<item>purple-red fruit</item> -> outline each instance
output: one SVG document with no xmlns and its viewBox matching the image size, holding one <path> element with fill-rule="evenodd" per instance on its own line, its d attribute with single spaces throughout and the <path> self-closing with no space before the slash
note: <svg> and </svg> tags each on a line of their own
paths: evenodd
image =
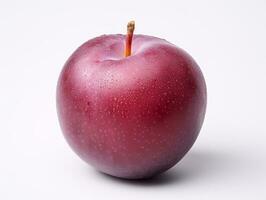
<svg viewBox="0 0 266 200">
<path fill-rule="evenodd" d="M 206 87 L 203 75 L 195 61 L 185 52 L 165 40 L 154 37 L 142 35 L 134 35 L 132 42 L 132 52 L 130 56 L 124 57 L 124 45 L 127 37 L 123 35 L 104 35 L 88 41 L 76 50 L 65 64 L 58 81 L 57 92 L 57 108 L 60 124 L 66 140 L 76 153 L 85 161 L 100 171 L 117 177 L 133 179 L 147 178 L 167 170 L 176 164 L 188 151 L 195 141 L 201 128 L 204 118 L 206 106 Z"/>
</svg>

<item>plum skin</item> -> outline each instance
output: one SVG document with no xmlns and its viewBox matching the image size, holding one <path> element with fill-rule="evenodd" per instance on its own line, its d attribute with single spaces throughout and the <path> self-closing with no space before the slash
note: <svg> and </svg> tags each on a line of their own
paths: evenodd
<svg viewBox="0 0 266 200">
<path fill-rule="evenodd" d="M 129 179 L 139 179 L 148 178 L 165 171 L 175 165 L 188 151 L 194 143 L 202 126 L 206 109 L 207 98 L 205 81 L 202 73 L 196 62 L 185 51 L 162 39 L 144 35 L 134 35 L 132 55 L 126 58 L 123 56 L 125 36 L 118 34 L 116 35 L 105 35 L 89 40 L 77 49 L 70 57 L 65 64 L 58 79 L 56 99 L 58 117 L 63 134 L 68 143 L 78 156 L 101 172 L 117 177 Z"/>
</svg>

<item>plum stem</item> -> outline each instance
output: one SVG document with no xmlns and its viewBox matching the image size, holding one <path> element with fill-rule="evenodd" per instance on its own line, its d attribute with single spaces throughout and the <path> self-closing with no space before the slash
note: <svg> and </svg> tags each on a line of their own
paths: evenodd
<svg viewBox="0 0 266 200">
<path fill-rule="evenodd" d="M 127 57 L 131 55 L 131 51 L 132 43 L 133 34 L 135 27 L 135 23 L 134 21 L 130 21 L 129 23 L 128 21 L 127 28 L 126 42 L 125 47 L 125 57 Z"/>
</svg>

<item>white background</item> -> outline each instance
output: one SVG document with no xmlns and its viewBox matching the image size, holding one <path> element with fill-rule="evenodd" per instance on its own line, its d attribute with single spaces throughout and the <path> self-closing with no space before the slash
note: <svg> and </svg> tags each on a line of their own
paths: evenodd
<svg viewBox="0 0 266 200">
<path fill-rule="evenodd" d="M 6 200 L 11 199 L 65 199 L 130 199 L 216 199 L 266 199 L 266 115 L 266 0 L 231 0 L 215 1 L 211 0 L 195 1 L 190 0 L 182 1 L 173 0 L 153 1 L 136 0 L 106 1 L 97 0 L 93 1 L 55 1 L 51 0 L 41 1 L 26 0 L 16 1 L 0 0 L 0 148 L 0 199 Z M 208 103 L 206 119 L 198 140 L 184 159 L 168 172 L 150 181 L 123 181 L 100 174 L 78 158 L 65 142 L 58 124 L 55 105 L 55 93 L 57 78 L 64 63 L 70 54 L 81 44 L 87 40 L 101 34 L 116 33 L 125 33 L 126 23 L 133 18 L 136 22 L 136 33 L 152 35 L 164 38 L 188 51 L 200 65 L 206 79 L 208 90 Z"/>
</svg>

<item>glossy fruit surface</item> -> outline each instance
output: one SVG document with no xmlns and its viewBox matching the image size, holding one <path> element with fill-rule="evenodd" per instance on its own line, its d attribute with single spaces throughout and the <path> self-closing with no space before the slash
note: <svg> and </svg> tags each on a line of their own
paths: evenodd
<svg viewBox="0 0 266 200">
<path fill-rule="evenodd" d="M 104 35 L 88 41 L 78 48 L 67 61 L 58 80 L 57 91 L 57 109 L 61 127 L 67 141 L 75 152 L 85 161 L 100 171 L 114 176 L 133 179 L 146 178 L 167 170 L 178 162 L 192 146 L 196 139 L 203 123 L 206 106 L 206 87 L 204 78 L 197 64 L 187 53 L 166 41 L 155 37 L 134 34 L 132 55 L 128 57 L 123 57 L 125 35 Z"/>
</svg>

